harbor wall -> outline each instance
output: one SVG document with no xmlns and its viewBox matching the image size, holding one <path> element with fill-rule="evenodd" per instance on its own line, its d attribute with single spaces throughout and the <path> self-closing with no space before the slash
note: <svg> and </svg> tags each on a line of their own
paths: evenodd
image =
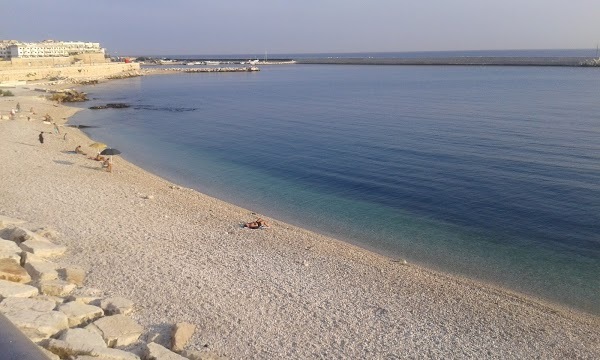
<svg viewBox="0 0 600 360">
<path fill-rule="evenodd" d="M 137 63 L 102 63 L 100 64 L 87 64 L 43 66 L 20 66 L 0 67 L 0 82 L 13 81 L 28 81 L 58 78 L 101 78 L 119 76 L 128 73 L 140 71 L 140 65 Z"/>
</svg>

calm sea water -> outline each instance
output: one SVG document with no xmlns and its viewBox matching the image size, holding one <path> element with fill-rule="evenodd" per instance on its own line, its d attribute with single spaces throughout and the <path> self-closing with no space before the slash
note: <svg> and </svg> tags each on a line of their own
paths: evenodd
<svg viewBox="0 0 600 360">
<path fill-rule="evenodd" d="M 130 109 L 82 110 L 70 123 L 99 126 L 88 130 L 90 136 L 121 150 L 125 158 L 171 180 L 256 211 L 396 257 L 489 282 L 595 313 L 600 313 L 600 101 L 600 70 L 585 68 L 288 65 L 267 67 L 256 73 L 158 75 L 117 81 L 86 88 L 93 100 L 84 106 L 114 102 L 130 102 Z"/>
</svg>

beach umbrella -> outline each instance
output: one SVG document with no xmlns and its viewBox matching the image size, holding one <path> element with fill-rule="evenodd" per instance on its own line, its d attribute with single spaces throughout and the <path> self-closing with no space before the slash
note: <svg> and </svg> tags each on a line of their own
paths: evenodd
<svg viewBox="0 0 600 360">
<path fill-rule="evenodd" d="M 100 154 L 103 155 L 107 155 L 111 156 L 113 155 L 117 155 L 121 153 L 119 150 L 112 148 L 107 148 L 103 150 L 102 150 Z"/>
<path fill-rule="evenodd" d="M 112 148 L 107 148 L 100 152 L 101 155 L 106 155 L 110 156 L 109 160 L 112 165 L 112 157 L 113 155 L 117 155 L 121 153 L 119 150 Z"/>
<path fill-rule="evenodd" d="M 97 149 L 97 154 L 100 154 L 100 151 L 108 147 L 106 144 L 99 142 L 95 142 L 91 144 L 88 147 Z"/>
<path fill-rule="evenodd" d="M 109 147 L 105 144 L 100 142 L 97 142 L 90 144 L 89 147 L 99 149 L 103 149 Z"/>
</svg>

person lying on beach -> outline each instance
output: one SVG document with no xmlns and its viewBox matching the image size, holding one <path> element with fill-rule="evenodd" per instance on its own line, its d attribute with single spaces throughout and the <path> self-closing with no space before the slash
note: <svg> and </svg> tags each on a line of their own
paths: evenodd
<svg viewBox="0 0 600 360">
<path fill-rule="evenodd" d="M 75 148 L 75 152 L 78 154 L 81 154 L 86 155 L 88 154 L 84 153 L 81 147 L 81 145 L 79 145 Z"/>
<path fill-rule="evenodd" d="M 261 227 L 268 227 L 268 223 L 264 220 L 261 218 L 260 218 L 255 221 L 247 223 L 245 223 L 243 227 L 247 227 L 251 229 L 257 229 Z"/>
<path fill-rule="evenodd" d="M 89 159 L 97 161 L 103 161 L 103 162 L 108 159 L 106 159 L 106 158 L 100 155 L 100 153 L 97 153 L 96 157 L 88 157 Z"/>
</svg>

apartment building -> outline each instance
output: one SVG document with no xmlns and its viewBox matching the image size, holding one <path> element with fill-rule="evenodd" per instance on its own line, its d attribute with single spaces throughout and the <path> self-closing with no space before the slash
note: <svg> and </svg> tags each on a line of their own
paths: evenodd
<svg viewBox="0 0 600 360">
<path fill-rule="evenodd" d="M 61 57 L 89 53 L 105 53 L 105 49 L 100 47 L 100 43 L 84 42 L 68 42 L 49 40 L 36 43 L 26 43 L 13 40 L 0 40 L 0 58 L 4 59 L 23 58 L 57 57 Z"/>
</svg>

